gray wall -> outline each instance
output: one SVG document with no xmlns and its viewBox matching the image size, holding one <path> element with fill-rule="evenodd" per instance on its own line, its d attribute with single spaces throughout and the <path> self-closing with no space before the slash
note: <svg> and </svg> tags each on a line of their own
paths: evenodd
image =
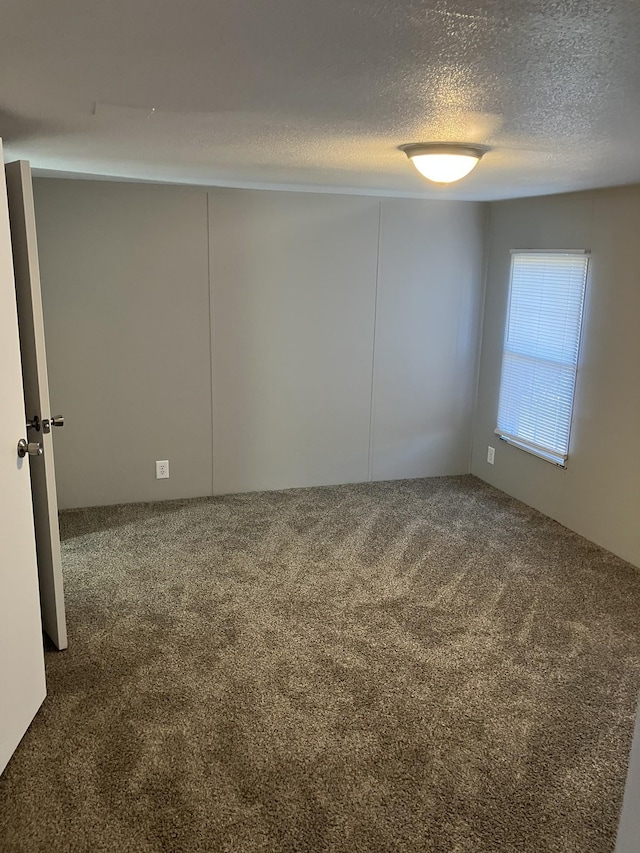
<svg viewBox="0 0 640 853">
<path fill-rule="evenodd" d="M 473 410 L 478 352 L 478 318 L 481 313 L 482 289 L 479 285 L 482 272 L 483 232 L 477 208 L 466 203 L 440 201 L 428 204 L 403 200 L 386 200 L 382 203 L 380 243 L 373 403 L 371 475 L 373 480 L 420 476 L 433 476 L 469 472 L 470 448 L 464 439 Z"/>
<path fill-rule="evenodd" d="M 472 465 L 473 473 L 636 565 L 640 565 L 640 458 L 637 445 L 640 434 L 640 279 L 637 248 L 640 217 L 640 187 L 497 203 L 490 205 L 486 294 Z M 501 358 L 508 292 L 510 254 L 512 248 L 586 248 L 592 251 L 568 465 L 565 471 L 498 440 L 493 431 L 496 425 Z M 487 445 L 496 446 L 495 466 L 486 463 Z"/>
<path fill-rule="evenodd" d="M 211 271 L 213 288 L 214 490 L 219 493 L 367 480 L 379 202 L 372 198 L 229 190 L 210 194 Z"/>
<path fill-rule="evenodd" d="M 52 404 L 69 422 L 55 437 L 60 505 L 67 507 L 389 478 L 468 472 L 481 293 L 483 206 L 475 203 L 379 199 L 320 194 L 306 194 L 37 179 L 35 193 Z M 168 458 L 172 478 L 156 482 L 154 461 Z"/>
<path fill-rule="evenodd" d="M 66 417 L 66 425 L 53 435 L 60 508 L 211 494 L 211 405 L 208 270 L 205 193 L 185 189 L 142 185 L 37 179 L 34 183 L 51 406 Z M 155 481 L 155 460 L 170 459 L 170 481 Z"/>
</svg>

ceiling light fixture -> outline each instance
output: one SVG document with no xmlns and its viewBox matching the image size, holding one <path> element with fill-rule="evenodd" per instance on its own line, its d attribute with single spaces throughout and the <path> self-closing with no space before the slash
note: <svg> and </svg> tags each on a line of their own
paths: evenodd
<svg viewBox="0 0 640 853">
<path fill-rule="evenodd" d="M 429 180 L 438 183 L 451 183 L 459 180 L 468 174 L 477 164 L 487 150 L 484 146 L 452 143 L 413 143 L 400 146 L 400 150 L 404 152 L 421 174 Z"/>
</svg>

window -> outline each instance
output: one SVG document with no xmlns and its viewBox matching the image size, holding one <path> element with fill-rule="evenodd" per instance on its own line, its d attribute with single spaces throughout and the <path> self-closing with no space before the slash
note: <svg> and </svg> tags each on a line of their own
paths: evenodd
<svg viewBox="0 0 640 853">
<path fill-rule="evenodd" d="M 520 448 L 564 467 L 567 459 L 585 289 L 589 256 L 585 251 L 540 252 L 532 251 L 513 251 L 512 256 L 509 301 L 502 366 L 497 433 L 500 437 Z"/>
</svg>

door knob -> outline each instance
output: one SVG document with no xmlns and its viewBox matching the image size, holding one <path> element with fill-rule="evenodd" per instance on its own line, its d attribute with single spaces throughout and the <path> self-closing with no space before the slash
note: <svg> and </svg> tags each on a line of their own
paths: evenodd
<svg viewBox="0 0 640 853">
<path fill-rule="evenodd" d="M 64 425 L 64 416 L 56 416 L 51 418 L 51 425 L 55 427 L 63 427 Z"/>
<path fill-rule="evenodd" d="M 42 455 L 43 451 L 42 447 L 39 442 L 28 442 L 24 439 L 20 439 L 17 446 L 18 457 L 23 458 L 27 455 L 34 456 Z"/>
<path fill-rule="evenodd" d="M 37 414 L 31 419 L 26 422 L 27 429 L 33 429 L 39 432 L 41 427 L 41 422 Z"/>
</svg>

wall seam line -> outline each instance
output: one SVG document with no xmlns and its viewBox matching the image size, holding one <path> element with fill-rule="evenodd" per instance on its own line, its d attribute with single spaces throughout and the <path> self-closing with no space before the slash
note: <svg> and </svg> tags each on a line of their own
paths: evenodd
<svg viewBox="0 0 640 853">
<path fill-rule="evenodd" d="M 210 389 L 210 415 L 211 437 L 211 495 L 214 496 L 214 484 L 215 480 L 214 473 L 214 374 L 213 365 L 214 359 L 213 336 L 213 285 L 211 271 L 211 239 L 210 216 L 210 194 L 207 190 L 206 195 L 206 219 L 207 241 L 207 267 L 209 314 L 209 346 L 210 356 L 209 361 L 210 381 L 209 385 Z"/>
<path fill-rule="evenodd" d="M 373 476 L 373 461 L 374 427 L 375 385 L 376 351 L 377 323 L 378 317 L 379 281 L 382 208 L 382 202 L 380 199 L 379 206 L 377 241 L 376 271 L 375 280 L 374 310 L 373 323 L 372 356 L 371 376 L 370 399 L 369 435 L 368 456 L 368 480 L 372 482 Z"/>
<path fill-rule="evenodd" d="M 471 423 L 471 430 L 468 463 L 469 474 L 473 473 L 473 459 L 476 442 L 476 434 L 478 418 L 478 411 L 479 391 L 481 372 L 481 365 L 483 350 L 486 301 L 488 281 L 491 219 L 492 208 L 490 203 L 485 202 L 486 206 L 483 219 L 483 244 L 482 295 L 479 307 L 478 340 L 476 352 L 476 365 L 474 381 L 475 387 Z"/>
</svg>

